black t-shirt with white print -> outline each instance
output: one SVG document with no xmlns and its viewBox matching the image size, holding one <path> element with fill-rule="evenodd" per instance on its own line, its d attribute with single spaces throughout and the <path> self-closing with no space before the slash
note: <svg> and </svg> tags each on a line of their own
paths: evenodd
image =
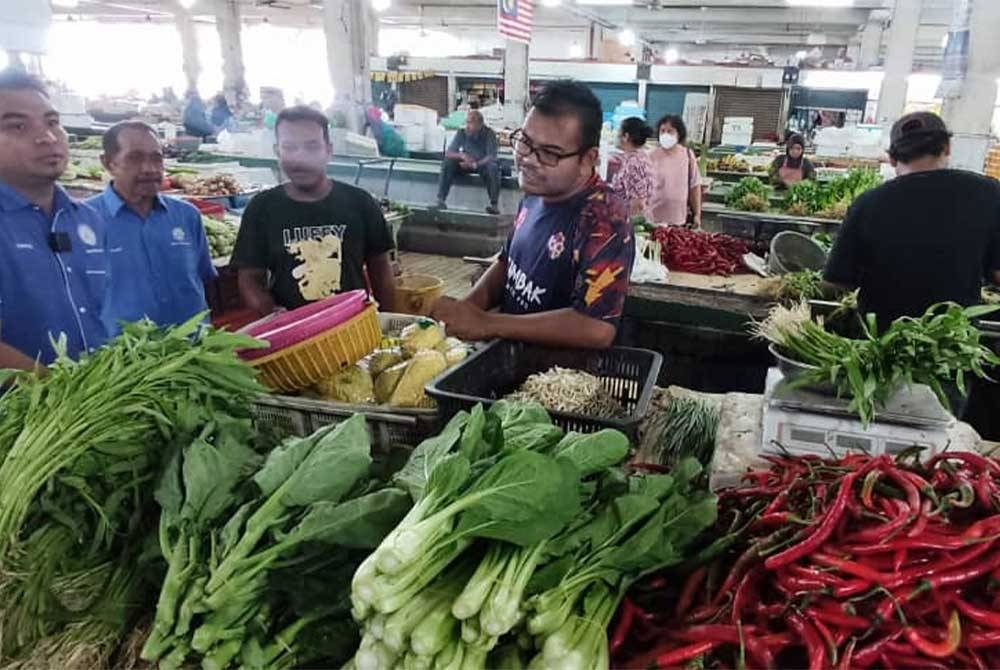
<svg viewBox="0 0 1000 670">
<path fill-rule="evenodd" d="M 332 189 L 325 199 L 314 202 L 302 202 L 292 199 L 281 185 L 264 191 L 253 198 L 244 212 L 231 262 L 235 267 L 266 269 L 270 276 L 270 289 L 277 305 L 292 309 L 339 292 L 366 288 L 364 269 L 366 259 L 389 251 L 393 245 L 392 238 L 379 205 L 366 191 L 332 180 Z"/>
</svg>

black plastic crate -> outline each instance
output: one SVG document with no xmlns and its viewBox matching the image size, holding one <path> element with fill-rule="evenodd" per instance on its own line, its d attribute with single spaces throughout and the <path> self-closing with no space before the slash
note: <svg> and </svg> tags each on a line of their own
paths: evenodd
<svg viewBox="0 0 1000 670">
<path fill-rule="evenodd" d="M 626 409 L 627 417 L 622 419 L 603 419 L 584 415 L 550 412 L 554 422 L 565 430 L 587 433 L 606 428 L 617 428 L 634 441 L 638 435 L 639 424 L 648 410 L 663 358 L 659 353 L 643 349 L 616 347 L 602 351 L 546 348 L 542 346 L 506 340 L 497 340 L 433 381 L 426 388 L 427 394 L 437 402 L 442 421 L 446 421 L 458 411 L 471 409 L 477 403 L 489 405 L 517 390 L 530 375 L 546 371 L 555 366 L 584 371 L 599 378 L 605 389 Z"/>
</svg>

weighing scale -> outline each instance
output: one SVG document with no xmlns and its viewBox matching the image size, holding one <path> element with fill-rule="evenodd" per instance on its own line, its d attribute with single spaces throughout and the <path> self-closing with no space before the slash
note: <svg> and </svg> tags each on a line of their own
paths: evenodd
<svg viewBox="0 0 1000 670">
<path fill-rule="evenodd" d="M 767 374 L 764 399 L 763 444 L 765 453 L 789 453 L 827 457 L 863 452 L 872 455 L 888 454 L 893 455 L 914 447 L 923 447 L 926 451 L 924 457 L 943 451 L 949 443 L 948 429 L 956 420 L 943 406 L 927 385 L 915 385 L 901 388 L 877 413 L 871 424 L 865 428 L 854 412 L 848 410 L 849 400 L 791 385 L 778 368 L 771 368 Z"/>
</svg>

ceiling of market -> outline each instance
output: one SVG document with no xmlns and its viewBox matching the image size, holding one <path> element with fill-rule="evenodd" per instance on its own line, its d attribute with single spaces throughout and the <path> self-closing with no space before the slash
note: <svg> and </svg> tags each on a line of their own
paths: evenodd
<svg viewBox="0 0 1000 670">
<path fill-rule="evenodd" d="M 797 6 L 822 4 L 824 0 L 600 0 L 535 0 L 535 23 L 538 28 L 564 28 L 598 23 L 610 29 L 631 27 L 639 38 L 659 48 L 716 47 L 761 52 L 772 48 L 809 51 L 818 47 L 828 52 L 858 43 L 860 31 L 869 21 L 888 22 L 894 0 L 842 0 L 843 7 Z M 391 0 L 390 7 L 378 15 L 382 27 L 407 27 L 455 31 L 489 29 L 495 22 L 495 0 Z M 72 9 L 53 8 L 56 16 L 86 17 L 117 21 L 170 21 L 177 0 L 74 0 L 78 5 Z M 239 0 L 244 21 L 294 26 L 320 26 L 322 0 Z M 943 42 L 956 0 L 924 0 L 915 56 L 916 67 L 938 67 L 941 60 Z M 214 0 L 195 0 L 190 12 L 200 21 L 214 21 L 210 8 Z"/>
</svg>

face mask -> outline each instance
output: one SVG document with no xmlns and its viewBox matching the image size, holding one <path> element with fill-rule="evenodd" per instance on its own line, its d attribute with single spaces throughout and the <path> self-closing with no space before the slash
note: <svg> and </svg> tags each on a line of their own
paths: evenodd
<svg viewBox="0 0 1000 670">
<path fill-rule="evenodd" d="M 661 146 L 665 149 L 671 149 L 677 144 L 678 138 L 674 135 L 670 133 L 664 133 L 659 136 L 659 142 Z"/>
</svg>

